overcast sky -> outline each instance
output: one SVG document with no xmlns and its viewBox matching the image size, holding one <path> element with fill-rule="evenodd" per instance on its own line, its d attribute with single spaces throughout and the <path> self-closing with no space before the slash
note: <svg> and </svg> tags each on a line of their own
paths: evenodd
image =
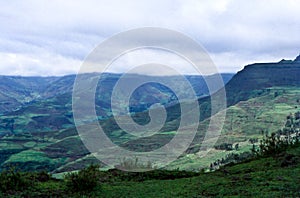
<svg viewBox="0 0 300 198">
<path fill-rule="evenodd" d="M 167 28 L 181 32 L 191 37 L 205 48 L 218 68 L 220 72 L 236 72 L 242 69 L 244 65 L 256 62 L 266 62 L 279 61 L 283 58 L 288 59 L 294 59 L 300 52 L 300 0 L 256 0 L 252 1 L 242 0 L 164 0 L 138 0 L 134 1 L 92 0 L 38 0 L 10 1 L 0 0 L 0 75 L 62 75 L 76 73 L 85 57 L 102 41 L 120 32 L 134 28 L 149 26 Z"/>
</svg>

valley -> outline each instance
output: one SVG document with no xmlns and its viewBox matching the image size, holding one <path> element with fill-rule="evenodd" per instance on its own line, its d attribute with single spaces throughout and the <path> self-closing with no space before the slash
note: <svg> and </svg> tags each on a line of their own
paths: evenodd
<svg viewBox="0 0 300 198">
<path fill-rule="evenodd" d="M 4 89 L 3 83 L 1 89 L 2 97 L 0 122 L 0 169 L 5 170 L 9 167 L 16 167 L 23 171 L 48 171 L 54 177 L 60 179 L 67 173 L 84 169 L 91 164 L 98 164 L 100 169 L 105 172 L 119 166 L 126 166 L 154 167 L 164 171 L 186 171 L 200 175 L 195 177 L 171 180 L 150 180 L 139 184 L 135 182 L 122 181 L 111 186 L 109 182 L 102 185 L 103 191 L 106 196 L 121 196 L 116 191 L 126 192 L 133 196 L 138 196 L 142 192 L 149 197 L 154 196 L 147 188 L 157 191 L 160 185 L 167 185 L 165 195 L 188 196 L 198 195 L 213 196 L 231 195 L 242 191 L 242 184 L 251 185 L 241 194 L 256 196 L 255 191 L 251 192 L 252 182 L 267 183 L 259 177 L 268 178 L 279 177 L 279 168 L 276 160 L 269 158 L 254 159 L 249 162 L 236 165 L 231 165 L 253 157 L 250 150 L 259 149 L 262 140 L 272 134 L 285 134 L 293 129 L 293 134 L 297 137 L 300 103 L 300 82 L 298 78 L 300 74 L 300 62 L 298 58 L 293 61 L 281 61 L 277 63 L 262 63 L 249 65 L 235 75 L 229 74 L 221 74 L 226 84 L 222 89 L 226 90 L 227 99 L 226 118 L 221 132 L 212 148 L 202 148 L 205 132 L 212 116 L 218 117 L 219 111 L 210 116 L 211 104 L 209 93 L 203 78 L 194 76 L 187 77 L 198 96 L 200 118 L 197 132 L 188 149 L 176 160 L 164 167 L 159 164 L 137 164 L 138 159 L 120 159 L 120 163 L 113 166 L 108 166 L 101 162 L 85 147 L 75 127 L 72 112 L 72 84 L 76 76 L 54 77 L 39 77 L 35 79 L 24 77 L 0 77 L 4 81 L 9 85 Z M 112 114 L 109 99 L 111 95 L 110 91 L 121 75 L 111 74 L 104 74 L 104 87 L 98 86 L 95 98 L 98 120 L 92 122 L 98 122 L 103 128 L 107 136 L 117 145 L 130 151 L 145 152 L 160 148 L 171 140 L 176 134 L 181 118 L 180 105 L 189 105 L 189 101 L 179 104 L 173 92 L 158 84 L 147 84 L 139 88 L 132 97 L 131 109 L 132 117 L 136 122 L 143 125 L 149 122 L 149 107 L 156 103 L 161 103 L 166 108 L 167 118 L 161 130 L 157 133 L 151 136 L 139 138 L 123 131 L 117 124 Z M 270 184 L 274 190 L 274 195 L 291 195 L 288 190 L 284 191 L 277 189 L 283 184 L 279 181 Z M 299 162 L 295 162 L 295 168 L 286 168 L 284 174 L 297 174 Z M 223 185 L 223 191 L 214 192 L 212 185 Z M 187 183 L 189 187 L 183 191 L 179 191 L 174 185 L 182 186 Z M 265 168 L 269 167 L 268 171 L 263 173 L 256 168 L 257 164 Z M 288 188 L 294 188 L 290 193 L 296 193 L 297 184 L 290 184 Z M 298 148 L 293 147 L 289 152 L 299 155 Z M 234 190 L 225 191 L 228 185 L 237 185 Z M 300 179 L 287 177 L 285 181 L 297 181 Z M 172 82 L 176 82 L 176 77 L 168 77 Z M 229 177 L 223 174 L 225 170 L 231 173 Z M 194 189 L 198 185 L 203 186 L 198 190 Z M 219 91 L 215 90 L 214 94 L 218 97 Z M 132 192 L 133 188 L 142 190 Z M 262 187 L 264 193 L 270 192 Z M 189 133 L 188 125 L 184 130 Z M 133 79 L 141 76 L 133 75 Z M 249 169 L 252 173 L 244 172 Z M 206 180 L 206 184 L 199 182 Z M 221 161 L 225 162 L 219 167 Z"/>
<path fill-rule="evenodd" d="M 209 109 L 210 102 L 208 97 L 202 97 L 208 92 L 199 77 L 188 77 L 199 96 L 200 112 L 200 123 L 194 140 L 184 155 L 166 167 L 168 169 L 174 169 L 199 171 L 203 168 L 207 168 L 213 160 L 224 157 L 230 153 L 249 151 L 252 145 L 248 140 L 255 138 L 260 139 L 264 136 L 283 128 L 285 124 L 285 119 L 289 114 L 293 114 L 298 111 L 300 96 L 299 82 L 300 66 L 299 62 L 295 61 L 264 64 L 255 64 L 247 66 L 230 80 L 225 86 L 228 106 L 226 110 L 227 115 L 222 131 L 214 148 L 208 152 L 207 157 L 201 158 L 201 142 L 209 122 Z M 92 162 L 99 163 L 97 159 L 86 149 L 78 135 L 72 119 L 71 98 L 72 84 L 76 76 L 68 76 L 64 77 L 46 77 L 43 82 L 48 84 L 40 87 L 33 92 L 38 97 L 14 110 L 1 113 L 1 159 L 0 164 L 1 168 L 17 164 L 23 170 L 47 170 L 55 173 L 79 169 Z M 178 125 L 180 118 L 179 106 L 171 102 L 164 103 L 164 97 L 172 96 L 171 92 L 157 85 L 149 85 L 141 88 L 136 96 L 145 96 L 145 93 L 154 98 L 144 97 L 140 98 L 142 106 L 134 106 L 135 110 L 139 110 L 132 116 L 139 123 L 147 122 L 148 113 L 144 108 L 156 102 L 166 105 L 168 114 L 167 121 L 160 132 L 150 137 L 137 139 L 121 130 L 116 124 L 110 113 L 108 100 L 109 90 L 121 75 L 106 74 L 104 80 L 104 88 L 99 86 L 99 91 L 103 97 L 96 100 L 100 113 L 104 113 L 99 117 L 101 126 L 105 129 L 107 135 L 119 146 L 136 151 L 145 151 L 161 147 L 173 137 Z M 238 152 L 214 149 L 223 143 L 232 145 L 240 144 Z M 232 77 L 228 74 L 223 74 L 224 83 Z M 19 81 L 15 76 L 14 83 L 20 83 L 26 80 Z M 172 81 L 176 82 L 175 77 L 169 77 Z M 11 93 L 18 93 L 18 90 L 12 90 Z M 283 71 L 287 76 L 280 76 Z M 20 98 L 19 103 L 24 102 Z M 33 85 L 30 89 L 35 89 Z M 161 94 L 166 92 L 168 95 Z M 106 168 L 104 164 L 101 165 Z"/>
</svg>

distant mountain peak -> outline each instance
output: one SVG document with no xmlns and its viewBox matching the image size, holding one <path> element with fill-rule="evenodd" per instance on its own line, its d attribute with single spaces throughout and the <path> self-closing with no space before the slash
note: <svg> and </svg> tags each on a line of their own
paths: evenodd
<svg viewBox="0 0 300 198">
<path fill-rule="evenodd" d="M 300 54 L 295 58 L 294 62 L 300 62 Z"/>
<path fill-rule="evenodd" d="M 283 59 L 277 63 L 293 63 L 293 61 L 292 60 L 288 60 Z"/>
<path fill-rule="evenodd" d="M 300 54 L 293 60 L 289 60 L 283 59 L 277 63 L 296 63 L 300 62 Z"/>
</svg>

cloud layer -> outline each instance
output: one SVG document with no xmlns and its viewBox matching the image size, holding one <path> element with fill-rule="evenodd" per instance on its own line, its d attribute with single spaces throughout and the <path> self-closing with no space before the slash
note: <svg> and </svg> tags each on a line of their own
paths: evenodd
<svg viewBox="0 0 300 198">
<path fill-rule="evenodd" d="M 300 3 L 296 0 L 276 0 L 272 1 L 264 0 L 245 1 L 231 0 L 220 0 L 210 1 L 198 0 L 182 1 L 176 0 L 154 1 L 121 1 L 103 0 L 99 1 L 93 0 L 77 0 L 73 1 L 69 0 L 62 1 L 56 0 L 49 1 L 45 0 L 30 0 L 26 1 L 0 1 L 0 75 L 60 75 L 76 73 L 85 57 L 103 40 L 117 33 L 134 28 L 149 26 L 163 27 L 179 31 L 189 36 L 201 44 L 208 52 L 221 72 L 235 72 L 241 69 L 245 64 L 268 61 L 278 61 L 282 58 L 292 59 L 300 53 L 300 25 L 299 21 L 300 15 L 299 9 Z"/>
</svg>

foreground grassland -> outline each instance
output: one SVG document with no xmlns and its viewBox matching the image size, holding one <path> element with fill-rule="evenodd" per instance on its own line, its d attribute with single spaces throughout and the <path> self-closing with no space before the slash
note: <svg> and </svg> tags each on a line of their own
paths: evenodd
<svg viewBox="0 0 300 198">
<path fill-rule="evenodd" d="M 41 174 L 35 176 L 36 181 L 28 187 L 16 186 L 6 192 L 2 192 L 1 197 L 54 197 L 52 196 L 61 197 L 224 197 L 229 196 L 274 197 L 300 197 L 300 145 L 298 144 L 271 157 L 261 157 L 238 164 L 228 165 L 214 172 L 206 173 L 198 173 L 175 171 L 158 171 L 143 173 L 128 173 L 115 170 L 104 172 L 99 172 L 101 173 L 97 179 L 101 183 L 92 190 L 77 192 L 72 191 L 65 180 L 59 180 L 51 178 L 47 178 L 45 175 Z M 26 177 L 30 177 L 28 172 Z"/>
<path fill-rule="evenodd" d="M 300 151 L 299 147 L 296 149 L 289 150 L 288 153 L 295 155 L 296 164 L 288 167 L 281 167 L 281 162 L 286 159 L 287 154 L 282 154 L 282 156 L 277 158 L 272 157 L 259 159 L 229 167 L 225 167 L 215 172 L 202 174 L 200 176 L 188 178 L 171 180 L 153 180 L 141 182 L 122 182 L 111 184 L 103 184 L 101 196 L 106 197 L 207 197 L 240 196 L 263 197 L 296 197 L 300 196 L 300 167 L 299 163 Z"/>
</svg>

